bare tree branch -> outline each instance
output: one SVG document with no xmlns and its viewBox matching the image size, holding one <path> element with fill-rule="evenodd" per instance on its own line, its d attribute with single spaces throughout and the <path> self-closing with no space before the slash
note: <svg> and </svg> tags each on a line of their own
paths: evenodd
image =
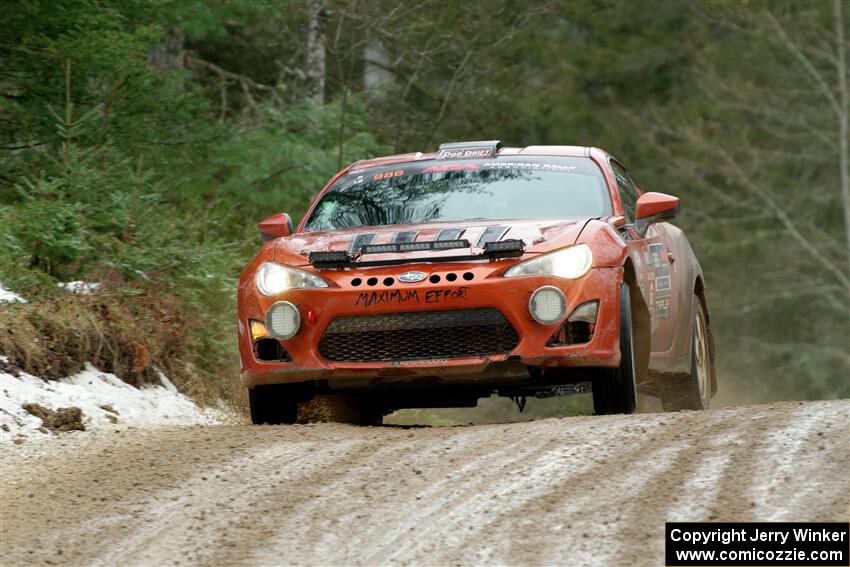
<svg viewBox="0 0 850 567">
<path fill-rule="evenodd" d="M 768 209 L 772 211 L 794 240 L 819 262 L 824 269 L 835 276 L 850 293 L 850 276 L 838 268 L 833 261 L 825 257 L 822 253 L 798 228 L 794 222 L 768 191 L 763 188 L 741 169 L 739 163 L 719 145 L 713 147 L 714 153 L 720 157 L 728 168 L 741 183 L 745 187 L 760 198 Z"/>
<path fill-rule="evenodd" d="M 430 146 L 434 136 L 442 121 L 445 115 L 445 112 L 451 99 L 457 81 L 464 71 L 467 64 L 473 52 L 469 50 L 462 61 L 457 67 L 454 73 L 444 96 L 438 115 L 434 121 L 432 127 L 426 140 L 426 146 Z"/>
<path fill-rule="evenodd" d="M 840 181 L 840 186 L 842 198 L 848 257 L 848 274 L 850 274 L 850 158 L 848 144 L 848 111 L 848 102 L 850 98 L 847 75 L 846 50 L 842 4 L 841 0 L 833 0 L 835 20 L 836 51 L 837 57 L 837 77 L 841 108 L 838 118 L 839 126 L 838 130 Z"/>
<path fill-rule="evenodd" d="M 237 82 L 245 93 L 249 88 L 259 91 L 268 93 L 277 101 L 282 105 L 283 101 L 277 88 L 271 86 L 258 83 L 249 77 L 226 70 L 213 63 L 206 61 L 195 56 L 186 54 L 186 64 L 188 68 L 197 67 L 205 68 L 215 73 L 224 79 Z"/>
<path fill-rule="evenodd" d="M 839 118 L 842 114 L 842 110 L 834 95 L 823 77 L 817 70 L 803 51 L 786 33 L 784 29 L 772 13 L 766 10 L 767 17 L 782 42 L 789 51 L 795 56 L 802 66 L 819 88 L 823 96 L 828 100 L 831 107 Z"/>
</svg>

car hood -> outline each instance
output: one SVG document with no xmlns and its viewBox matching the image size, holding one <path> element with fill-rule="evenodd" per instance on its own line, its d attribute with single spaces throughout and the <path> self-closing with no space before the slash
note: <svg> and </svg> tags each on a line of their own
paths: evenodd
<svg viewBox="0 0 850 567">
<path fill-rule="evenodd" d="M 291 236 L 277 239 L 274 258 L 277 262 L 295 266 L 310 265 L 307 256 L 310 252 L 327 251 L 352 251 L 364 244 L 385 244 L 394 242 L 398 239 L 413 239 L 417 242 L 433 241 L 443 232 L 442 239 L 466 239 L 472 245 L 468 248 L 436 252 L 428 251 L 369 255 L 368 259 L 405 259 L 411 262 L 426 261 L 438 254 L 442 258 L 479 253 L 485 242 L 518 239 L 525 243 L 526 253 L 542 252 L 573 244 L 589 219 L 557 220 L 524 220 L 474 221 L 364 227 L 325 232 L 300 232 Z"/>
</svg>

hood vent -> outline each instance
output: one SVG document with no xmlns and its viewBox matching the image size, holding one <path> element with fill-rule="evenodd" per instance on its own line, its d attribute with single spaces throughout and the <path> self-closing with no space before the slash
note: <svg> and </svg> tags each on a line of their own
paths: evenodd
<svg viewBox="0 0 850 567">
<path fill-rule="evenodd" d="M 457 240 L 460 236 L 464 229 L 444 229 L 439 232 L 436 238 L 437 241 L 452 240 Z"/>
<path fill-rule="evenodd" d="M 359 253 L 363 247 L 369 245 L 375 240 L 376 234 L 372 233 L 366 234 L 359 234 L 354 237 L 351 242 L 349 249 L 349 253 Z"/>
<path fill-rule="evenodd" d="M 506 226 L 492 226 L 486 228 L 479 238 L 476 245 L 478 247 L 484 247 L 489 242 L 497 242 L 505 235 L 509 228 Z"/>
<path fill-rule="evenodd" d="M 355 254 L 367 251 L 364 249 L 371 249 L 366 253 L 374 253 L 378 247 L 371 245 L 377 237 L 376 233 L 356 234 L 352 239 L 348 249 L 348 253 Z M 509 226 L 498 225 L 486 227 L 479 237 L 475 246 L 483 249 L 489 242 L 499 242 L 509 230 Z M 460 236 L 467 230 L 463 228 L 454 228 L 450 229 L 444 229 L 439 232 L 433 242 L 452 243 L 451 248 L 455 248 L 455 243 L 461 241 Z M 401 231 L 393 235 L 390 245 L 381 245 L 392 249 L 394 245 L 406 245 L 417 244 L 417 237 L 420 231 Z M 431 249 L 450 249 L 443 246 L 439 246 Z M 419 249 L 425 250 L 429 248 L 426 244 Z M 413 247 L 407 250 L 412 251 L 417 248 Z"/>
<path fill-rule="evenodd" d="M 393 239 L 393 243 L 409 243 L 415 241 L 418 231 L 405 231 L 396 233 Z"/>
</svg>

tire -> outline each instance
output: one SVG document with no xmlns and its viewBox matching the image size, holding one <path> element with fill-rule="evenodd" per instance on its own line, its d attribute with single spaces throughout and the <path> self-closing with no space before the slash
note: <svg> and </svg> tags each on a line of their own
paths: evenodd
<svg viewBox="0 0 850 567">
<path fill-rule="evenodd" d="M 662 405 L 665 411 L 694 410 L 708 409 L 713 391 L 714 374 L 712 337 L 702 302 L 699 297 L 695 296 L 694 318 L 692 325 L 691 358 L 691 367 L 689 375 L 666 380 L 662 383 L 661 394 Z"/>
<path fill-rule="evenodd" d="M 253 424 L 267 424 L 274 425 L 295 423 L 297 416 L 297 403 L 291 394 L 290 389 L 285 385 L 265 385 L 254 387 L 248 390 L 251 419 Z"/>
<path fill-rule="evenodd" d="M 620 308 L 620 340 L 621 362 L 619 368 L 613 370 L 605 376 L 593 381 L 592 390 L 594 409 L 596 414 L 630 414 L 636 411 L 636 375 L 634 357 L 634 340 L 629 285 L 624 282 L 621 287 Z"/>
<path fill-rule="evenodd" d="M 382 425 L 383 410 L 363 397 L 345 394 L 318 394 L 309 401 L 298 405 L 298 423 L 325 422 L 343 423 L 359 425 Z"/>
</svg>

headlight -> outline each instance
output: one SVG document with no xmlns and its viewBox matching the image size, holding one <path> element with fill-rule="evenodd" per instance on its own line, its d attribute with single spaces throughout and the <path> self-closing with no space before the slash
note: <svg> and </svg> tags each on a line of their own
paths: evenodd
<svg viewBox="0 0 850 567">
<path fill-rule="evenodd" d="M 267 296 L 273 296 L 290 289 L 305 288 L 326 288 L 330 285 L 319 276 L 300 270 L 286 266 L 267 262 L 261 265 L 257 273 L 256 280 L 257 287 L 261 293 Z"/>
<path fill-rule="evenodd" d="M 510 277 L 540 275 L 548 275 L 568 279 L 576 279 L 581 277 L 589 271 L 593 262 L 593 257 L 590 248 L 584 244 L 569 247 L 545 254 L 518 264 L 504 272 L 503 277 Z"/>
</svg>

